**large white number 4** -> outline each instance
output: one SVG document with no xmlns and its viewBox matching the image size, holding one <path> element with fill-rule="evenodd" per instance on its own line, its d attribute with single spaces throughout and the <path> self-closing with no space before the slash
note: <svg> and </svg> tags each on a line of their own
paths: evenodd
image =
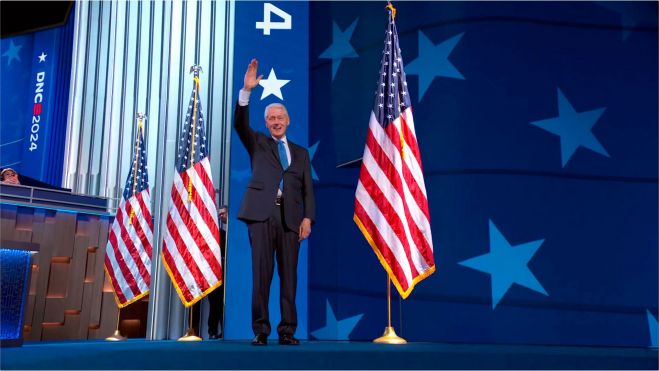
<svg viewBox="0 0 659 371">
<path fill-rule="evenodd" d="M 264 16 L 263 22 L 256 22 L 256 29 L 263 29 L 263 35 L 270 35 L 270 30 L 275 29 L 287 30 L 292 28 L 292 20 L 291 15 L 270 3 L 264 3 Z M 282 21 L 274 22 L 271 21 L 271 12 L 278 16 L 282 18 Z"/>
</svg>

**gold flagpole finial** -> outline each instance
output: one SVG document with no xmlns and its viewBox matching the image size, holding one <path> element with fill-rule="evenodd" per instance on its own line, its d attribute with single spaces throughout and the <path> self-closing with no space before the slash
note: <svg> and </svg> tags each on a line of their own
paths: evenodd
<svg viewBox="0 0 659 371">
<path fill-rule="evenodd" d="M 194 73 L 194 76 L 198 76 L 199 74 L 199 72 L 203 72 L 203 68 L 199 65 L 195 64 L 191 66 L 190 69 L 189 73 Z"/>
<path fill-rule="evenodd" d="M 143 129 L 143 121 L 146 121 L 147 119 L 147 115 L 143 112 L 137 112 L 135 117 L 138 121 L 138 127 L 141 129 Z"/>
<path fill-rule="evenodd" d="M 384 8 L 387 9 L 389 9 L 392 13 L 392 18 L 395 19 L 396 15 L 396 8 L 394 8 L 391 2 L 392 1 L 388 1 L 388 5 Z"/>
<path fill-rule="evenodd" d="M 137 112 L 135 117 L 138 121 L 138 130 L 139 128 L 142 132 L 143 135 L 144 133 L 144 127 L 143 122 L 147 120 L 148 119 L 146 114 L 143 112 Z"/>
</svg>

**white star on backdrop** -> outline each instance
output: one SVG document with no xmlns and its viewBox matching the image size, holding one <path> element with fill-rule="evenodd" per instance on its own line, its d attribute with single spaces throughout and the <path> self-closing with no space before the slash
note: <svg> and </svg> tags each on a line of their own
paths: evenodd
<svg viewBox="0 0 659 371">
<path fill-rule="evenodd" d="M 283 86 L 290 82 L 290 80 L 282 80 L 278 79 L 273 68 L 272 68 L 269 74 L 267 79 L 263 79 L 258 83 L 263 87 L 263 91 L 261 97 L 261 101 L 265 98 L 270 95 L 274 95 L 280 99 L 284 100 L 281 90 Z"/>
</svg>

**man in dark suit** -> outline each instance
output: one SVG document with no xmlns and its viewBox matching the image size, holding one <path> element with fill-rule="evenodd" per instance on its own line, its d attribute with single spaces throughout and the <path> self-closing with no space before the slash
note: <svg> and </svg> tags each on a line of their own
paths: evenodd
<svg viewBox="0 0 659 371">
<path fill-rule="evenodd" d="M 306 149 L 291 142 L 285 135 L 290 122 L 287 110 L 282 104 L 274 103 L 265 108 L 265 123 L 270 135 L 255 131 L 249 125 L 249 96 L 263 76 L 257 76 L 258 61 L 253 58 L 247 69 L 235 113 L 234 126 L 251 159 L 252 177 L 247 187 L 238 216 L 247 224 L 252 251 L 253 290 L 252 295 L 252 325 L 255 336 L 252 345 L 266 345 L 268 336 L 271 331 L 268 308 L 269 294 L 274 268 L 274 258 L 276 254 L 280 286 L 281 321 L 277 327 L 280 345 L 298 345 L 300 341 L 293 336 L 297 327 L 296 294 L 298 253 L 300 242 L 309 236 L 315 215 L 315 204 L 309 155 Z"/>
</svg>

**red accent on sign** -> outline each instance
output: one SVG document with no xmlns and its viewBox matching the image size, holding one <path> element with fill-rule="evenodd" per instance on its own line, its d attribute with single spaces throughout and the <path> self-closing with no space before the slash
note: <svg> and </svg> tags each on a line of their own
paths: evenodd
<svg viewBox="0 0 659 371">
<path fill-rule="evenodd" d="M 33 114 L 36 115 L 40 115 L 42 111 L 42 104 L 40 103 L 36 104 L 34 104 Z"/>
</svg>

